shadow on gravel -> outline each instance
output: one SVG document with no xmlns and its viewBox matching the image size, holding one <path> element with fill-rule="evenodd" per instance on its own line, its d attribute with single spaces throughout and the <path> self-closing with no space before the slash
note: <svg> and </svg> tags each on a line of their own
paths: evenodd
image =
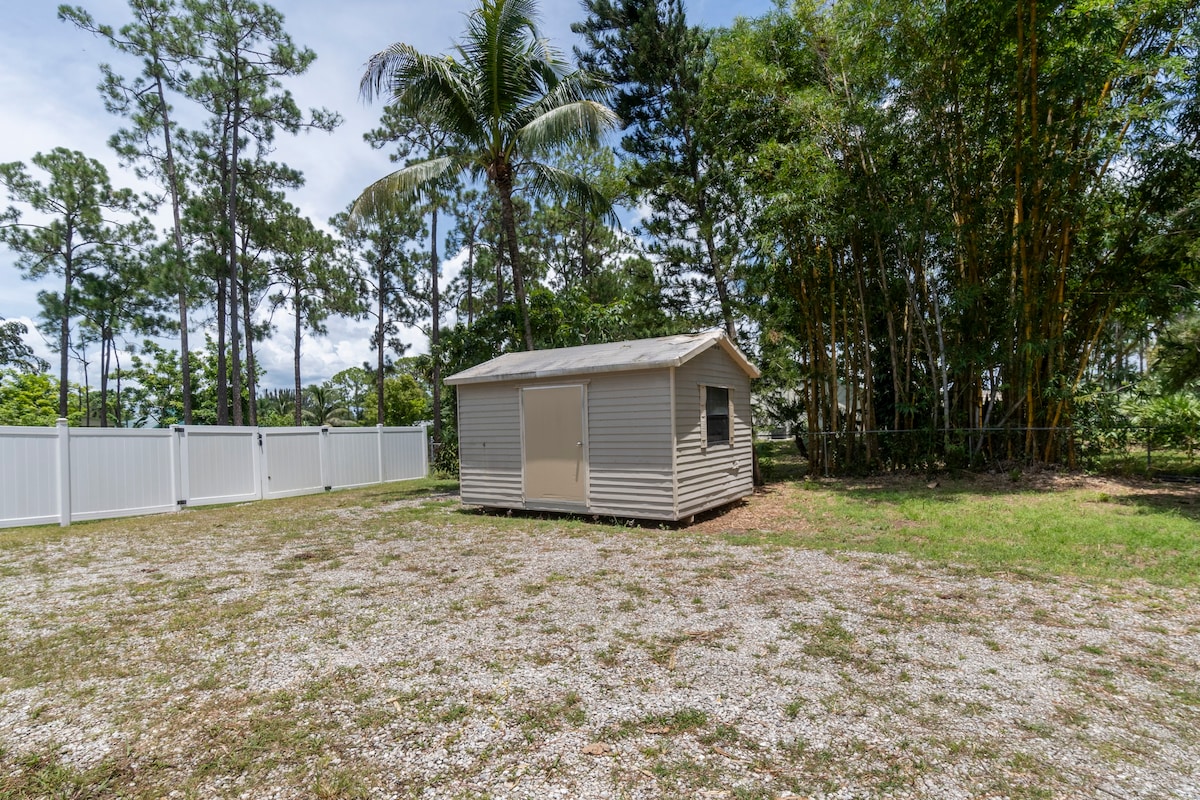
<svg viewBox="0 0 1200 800">
<path fill-rule="evenodd" d="M 627 528 L 637 528 L 647 530 L 685 530 L 692 525 L 720 518 L 735 510 L 743 508 L 748 505 L 749 500 L 741 499 L 697 515 L 691 520 L 686 519 L 675 522 L 664 520 L 645 519 L 604 514 L 577 514 L 562 512 L 532 511 L 486 507 L 464 506 L 458 512 L 466 515 L 529 519 L 534 520 L 553 520 Z"/>
</svg>

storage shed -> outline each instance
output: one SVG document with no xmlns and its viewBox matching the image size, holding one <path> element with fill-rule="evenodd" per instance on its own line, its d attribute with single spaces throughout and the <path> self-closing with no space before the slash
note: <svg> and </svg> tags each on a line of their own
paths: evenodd
<svg viewBox="0 0 1200 800">
<path fill-rule="evenodd" d="M 596 345 L 507 354 L 446 378 L 446 383 L 457 387 L 461 496 L 465 504 L 490 507 L 571 512 L 678 521 L 753 493 L 750 381 L 760 374 L 721 330 Z"/>
</svg>

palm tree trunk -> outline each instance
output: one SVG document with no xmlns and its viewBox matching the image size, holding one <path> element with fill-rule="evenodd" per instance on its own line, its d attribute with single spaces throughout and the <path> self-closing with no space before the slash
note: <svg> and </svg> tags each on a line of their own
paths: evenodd
<svg viewBox="0 0 1200 800">
<path fill-rule="evenodd" d="M 534 343 L 529 315 L 523 271 L 521 266 L 515 220 L 515 214 L 512 199 L 512 179 L 511 168 L 503 164 L 496 172 L 493 179 L 500 194 L 502 225 L 510 260 L 513 277 L 514 291 L 523 325 L 524 344 L 528 352 L 536 349 Z"/>
<path fill-rule="evenodd" d="M 440 267 L 437 246 L 438 207 L 434 204 L 431 216 L 431 262 L 430 266 L 431 294 L 431 314 L 432 318 L 430 344 L 432 369 L 433 440 L 435 447 L 440 446 L 442 439 L 441 402 L 440 321 L 441 316 L 438 275 Z"/>
</svg>

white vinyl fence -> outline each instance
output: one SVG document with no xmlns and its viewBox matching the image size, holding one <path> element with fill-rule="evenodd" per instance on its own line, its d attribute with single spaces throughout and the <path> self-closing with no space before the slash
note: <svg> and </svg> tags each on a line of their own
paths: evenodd
<svg viewBox="0 0 1200 800">
<path fill-rule="evenodd" d="M 370 484 L 425 477 L 429 471 L 425 428 L 269 428 L 178 426 L 167 430 L 71 428 L 62 419 L 56 428 L 0 427 L 0 527 L 57 523 L 172 511 L 188 506 L 277 498 Z"/>
</svg>

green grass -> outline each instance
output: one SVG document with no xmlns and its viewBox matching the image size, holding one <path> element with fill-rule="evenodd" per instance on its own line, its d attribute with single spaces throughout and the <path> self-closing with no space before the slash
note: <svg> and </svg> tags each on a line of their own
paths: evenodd
<svg viewBox="0 0 1200 800">
<path fill-rule="evenodd" d="M 880 488 L 856 482 L 794 485 L 793 497 L 813 531 L 731 534 L 725 538 L 735 544 L 790 546 L 906 555 L 941 566 L 985 573 L 1006 573 L 1035 578 L 1074 577 L 1114 583 L 1140 578 L 1164 586 L 1193 587 L 1200 584 L 1200 508 L 1148 492 L 1112 497 L 1092 489 L 1038 490 L 982 488 L 967 480 L 944 480 L 941 487 L 930 489 L 915 478 L 910 484 Z"/>
<path fill-rule="evenodd" d="M 1146 446 L 1142 444 L 1132 444 L 1125 448 L 1115 448 L 1091 457 L 1087 467 L 1104 474 L 1127 476 L 1150 477 L 1157 475 L 1179 475 L 1195 477 L 1200 476 L 1200 460 L 1197 453 L 1189 453 L 1185 450 L 1163 447 L 1152 447 L 1148 454 Z"/>
</svg>

